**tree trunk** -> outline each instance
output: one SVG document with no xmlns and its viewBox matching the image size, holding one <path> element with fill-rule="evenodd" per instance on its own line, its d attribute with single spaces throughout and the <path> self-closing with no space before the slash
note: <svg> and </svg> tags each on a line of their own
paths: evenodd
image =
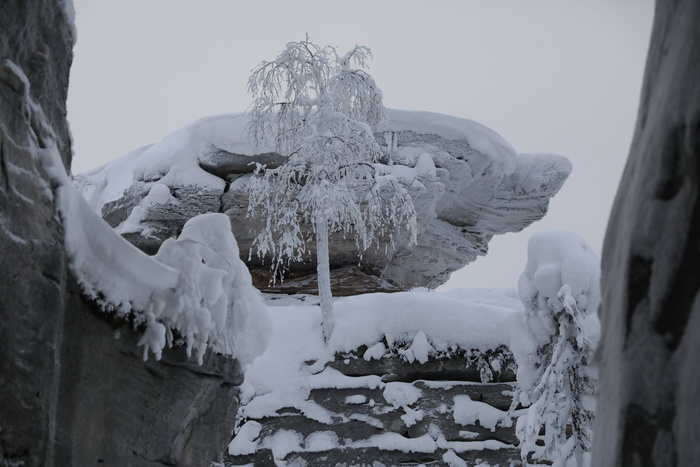
<svg viewBox="0 0 700 467">
<path fill-rule="evenodd" d="M 317 213 L 315 217 L 317 248 L 317 264 L 318 286 L 321 309 L 321 324 L 323 339 L 327 343 L 332 332 L 334 323 L 333 308 L 333 300 L 330 282 L 329 251 L 329 243 L 328 226 L 327 221 L 323 213 Z"/>
</svg>

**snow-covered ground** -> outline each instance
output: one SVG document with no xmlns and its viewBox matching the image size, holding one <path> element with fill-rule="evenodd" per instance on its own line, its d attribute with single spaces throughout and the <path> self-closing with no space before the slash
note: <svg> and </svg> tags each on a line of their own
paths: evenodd
<svg viewBox="0 0 700 467">
<path fill-rule="evenodd" d="M 364 356 L 365 360 L 381 358 L 387 350 L 383 342 L 411 342 L 403 358 L 425 362 L 430 354 L 459 349 L 484 351 L 529 338 L 518 303 L 513 300 L 514 290 L 497 291 L 486 289 L 482 290 L 460 290 L 443 293 L 421 290 L 389 294 L 379 293 L 337 299 L 335 303 L 336 325 L 327 346 L 322 343 L 319 306 L 305 303 L 318 301 L 316 297 L 297 296 L 281 300 L 268 300 L 268 311 L 272 324 L 272 335 L 267 350 L 248 367 L 242 391 L 243 415 L 251 417 L 272 416 L 277 409 L 284 407 L 300 407 L 307 398 L 309 390 L 315 387 L 345 388 L 362 384 L 368 386 L 380 387 L 384 384 L 377 378 L 358 379 L 345 377 L 335 370 L 323 367 L 338 353 L 351 351 L 365 345 L 368 349 Z M 306 370 L 304 362 L 317 362 Z"/>
</svg>

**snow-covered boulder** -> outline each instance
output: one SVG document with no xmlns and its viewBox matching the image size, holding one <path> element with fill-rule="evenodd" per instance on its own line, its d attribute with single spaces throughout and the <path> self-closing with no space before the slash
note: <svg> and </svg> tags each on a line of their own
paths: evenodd
<svg viewBox="0 0 700 467">
<path fill-rule="evenodd" d="M 418 218 L 418 244 L 410 248 L 392 248 L 387 240 L 363 254 L 360 268 L 354 240 L 340 235 L 331 238 L 331 268 L 337 271 L 335 284 L 348 291 L 396 290 L 419 286 L 435 287 L 445 282 L 451 273 L 484 254 L 493 235 L 521 230 L 544 215 L 550 198 L 560 189 L 572 169 L 565 157 L 550 154 L 520 155 L 497 133 L 473 121 L 435 113 L 388 110 L 389 124 L 387 131 L 375 137 L 386 150 L 385 172 L 405 181 L 414 200 Z M 270 148 L 253 148 L 246 133 L 248 118 L 246 114 L 231 114 L 201 119 L 175 132 L 156 144 L 138 149 L 97 169 L 76 176 L 75 181 L 94 210 L 100 214 L 120 233 L 144 251 L 154 253 L 165 239 L 175 236 L 189 218 L 205 212 L 223 212 L 229 216 L 242 258 L 247 261 L 257 285 L 265 288 L 269 282 L 268 262 L 249 254 L 252 242 L 263 226 L 246 215 L 248 205 L 247 184 L 255 163 L 275 165 L 284 161 Z M 311 290 L 315 285 L 307 279 L 315 274 L 315 245 L 310 245 L 310 260 L 294 265 L 282 287 L 295 290 Z"/>
</svg>

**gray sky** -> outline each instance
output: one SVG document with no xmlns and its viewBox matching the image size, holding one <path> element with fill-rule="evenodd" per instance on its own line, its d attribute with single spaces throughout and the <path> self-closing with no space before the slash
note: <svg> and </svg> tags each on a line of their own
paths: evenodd
<svg viewBox="0 0 700 467">
<path fill-rule="evenodd" d="M 358 44 L 369 46 L 375 55 L 370 71 L 383 91 L 386 107 L 439 112 L 475 120 L 497 131 L 520 152 L 548 152 L 566 155 L 574 165 L 572 176 L 552 202 L 546 218 L 520 233 L 496 237 L 490 244 L 490 253 L 457 273 L 445 287 L 517 287 L 517 279 L 525 264 L 527 239 L 535 232 L 549 229 L 577 231 L 600 255 L 605 226 L 632 137 L 653 13 L 653 0 L 548 0 L 450 1 L 374 0 L 296 1 L 172 0 L 74 0 L 78 34 L 68 100 L 68 116 L 74 139 L 73 173 L 87 171 L 145 144 L 156 142 L 180 127 L 204 116 L 243 110 L 251 103 L 245 87 L 250 70 L 262 60 L 272 60 L 287 42 L 302 39 L 307 32 L 320 44 L 338 45 L 343 50 Z"/>
</svg>

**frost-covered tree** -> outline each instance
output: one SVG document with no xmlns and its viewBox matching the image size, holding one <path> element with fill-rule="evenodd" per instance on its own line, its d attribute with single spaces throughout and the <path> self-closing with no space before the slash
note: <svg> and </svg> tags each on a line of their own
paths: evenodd
<svg viewBox="0 0 700 467">
<path fill-rule="evenodd" d="M 378 164 L 382 151 L 372 132 L 383 130 L 386 121 L 381 92 L 372 77 L 362 69 L 371 55 L 369 48 L 357 46 L 341 57 L 334 47 L 316 45 L 307 35 L 304 41 L 289 43 L 273 62 L 264 61 L 254 69 L 248 83 L 249 92 L 253 95 L 249 132 L 257 146 L 273 144 L 276 151 L 287 158 L 286 164 L 272 170 L 259 165 L 250 185 L 249 215 L 264 217 L 265 227 L 254 242 L 260 256 L 271 256 L 273 277 L 281 276 L 289 262 L 302 260 L 309 252 L 306 244 L 315 239 L 319 294 L 321 302 L 323 338 L 327 341 L 333 328 L 333 307 L 330 283 L 329 236 L 337 231 L 354 235 L 359 252 L 366 250 L 377 237 L 385 237 L 393 243 L 397 226 L 410 244 L 416 242 L 416 217 L 411 197 L 395 178 L 383 172 Z M 302 224 L 312 228 L 306 230 L 313 239 L 305 236 Z"/>
<path fill-rule="evenodd" d="M 578 235 L 566 232 L 543 232 L 533 236 L 528 245 L 528 263 L 519 280 L 519 293 L 525 309 L 525 319 L 533 338 L 528 350 L 521 348 L 514 351 L 518 365 L 518 380 L 521 385 L 514 398 L 514 405 L 520 403 L 528 407 L 526 414 L 518 420 L 517 432 L 520 439 L 523 464 L 528 465 L 529 461 L 550 461 L 554 467 L 583 466 L 585 453 L 590 451 L 594 415 L 589 402 L 595 391 L 596 382 L 589 366 L 594 348 L 585 331 L 584 320 L 585 314 L 596 313 L 600 300 L 600 268 L 596 256 Z"/>
</svg>

